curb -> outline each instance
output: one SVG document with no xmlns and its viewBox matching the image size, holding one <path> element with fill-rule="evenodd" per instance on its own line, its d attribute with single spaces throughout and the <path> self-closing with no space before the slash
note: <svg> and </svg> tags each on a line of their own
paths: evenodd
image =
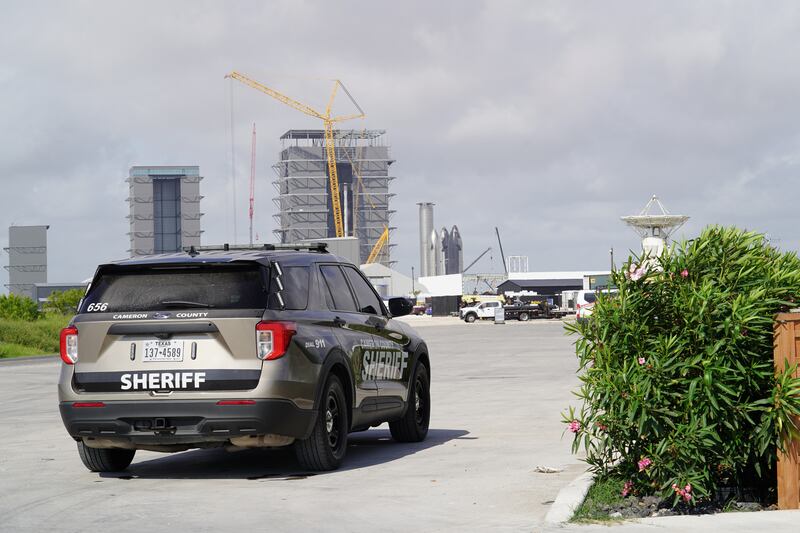
<svg viewBox="0 0 800 533">
<path fill-rule="evenodd" d="M 593 483 L 593 476 L 588 470 L 573 480 L 570 484 L 560 490 L 555 500 L 551 506 L 545 518 L 545 523 L 549 525 L 557 525 L 565 523 L 571 519 L 575 511 L 583 502 L 589 489 Z"/>
<path fill-rule="evenodd" d="M 44 355 L 26 356 L 18 357 L 0 358 L 0 365 L 13 365 L 14 363 L 37 362 L 49 362 L 57 359 L 60 357 L 57 355 L 43 354 Z"/>
</svg>

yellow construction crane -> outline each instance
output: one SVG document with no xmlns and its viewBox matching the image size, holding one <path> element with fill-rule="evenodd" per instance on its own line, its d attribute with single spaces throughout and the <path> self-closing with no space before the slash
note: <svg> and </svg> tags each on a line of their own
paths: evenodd
<svg viewBox="0 0 800 533">
<path fill-rule="evenodd" d="M 383 232 L 372 249 L 368 258 L 366 264 L 374 263 L 382 249 L 387 242 L 389 237 L 389 229 L 387 225 Z"/>
<path fill-rule="evenodd" d="M 344 227 L 335 154 L 335 147 L 334 124 L 353 119 L 364 118 L 365 114 L 352 97 L 340 80 L 334 80 L 332 91 L 324 113 L 316 110 L 309 106 L 291 98 L 254 80 L 240 73 L 234 71 L 224 77 L 231 78 L 262 92 L 291 107 L 308 115 L 322 120 L 324 125 L 324 136 L 326 149 L 331 199 L 336 237 L 344 237 Z M 341 87 L 358 110 L 359 114 L 331 116 L 332 107 L 339 87 Z"/>
</svg>

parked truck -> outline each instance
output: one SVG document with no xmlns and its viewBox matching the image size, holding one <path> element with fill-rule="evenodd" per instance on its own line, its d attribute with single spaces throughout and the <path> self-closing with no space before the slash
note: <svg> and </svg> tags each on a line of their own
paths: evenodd
<svg viewBox="0 0 800 533">
<path fill-rule="evenodd" d="M 561 318 L 568 313 L 545 301 L 539 302 L 533 302 L 529 304 L 519 303 L 508 305 L 504 305 L 498 301 L 489 301 L 480 303 L 460 309 L 459 317 L 469 323 L 484 319 L 494 319 L 496 309 L 503 307 L 506 320 L 513 320 L 526 321 L 536 318 Z"/>
</svg>

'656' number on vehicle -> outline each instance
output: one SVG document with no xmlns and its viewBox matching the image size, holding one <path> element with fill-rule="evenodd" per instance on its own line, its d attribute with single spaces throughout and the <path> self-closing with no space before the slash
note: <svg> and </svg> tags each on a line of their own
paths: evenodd
<svg viewBox="0 0 800 533">
<path fill-rule="evenodd" d="M 101 312 L 106 311 L 108 307 L 108 303 L 104 302 L 99 302 L 97 303 L 90 303 L 87 307 L 87 312 Z"/>
</svg>

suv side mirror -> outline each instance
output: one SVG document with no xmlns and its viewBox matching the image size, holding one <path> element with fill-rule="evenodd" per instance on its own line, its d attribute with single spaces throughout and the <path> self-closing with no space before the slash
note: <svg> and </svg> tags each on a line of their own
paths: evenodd
<svg viewBox="0 0 800 533">
<path fill-rule="evenodd" d="M 408 299 L 399 297 L 389 299 L 388 304 L 389 310 L 392 317 L 398 317 L 407 315 L 411 313 L 413 309 L 412 303 Z"/>
</svg>

